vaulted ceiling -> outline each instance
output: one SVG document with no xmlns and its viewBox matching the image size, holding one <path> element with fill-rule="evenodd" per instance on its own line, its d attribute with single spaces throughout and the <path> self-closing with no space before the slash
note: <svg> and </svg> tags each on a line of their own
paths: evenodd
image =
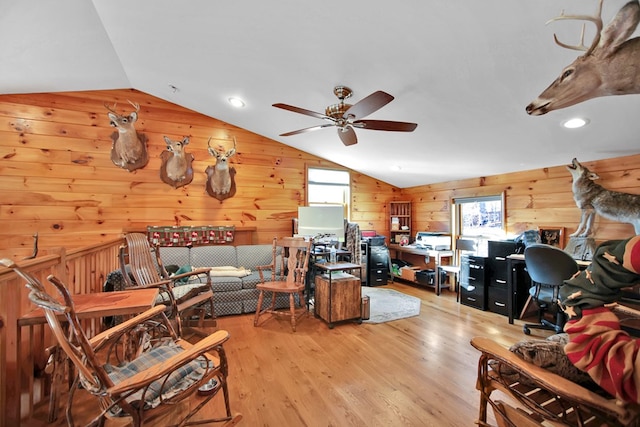
<svg viewBox="0 0 640 427">
<path fill-rule="evenodd" d="M 566 164 L 574 157 L 586 161 L 640 153 L 640 95 L 601 97 L 541 116 L 529 116 L 524 108 L 581 53 L 556 46 L 553 33 L 566 43 L 578 44 L 582 22 L 572 21 L 544 23 L 564 9 L 571 14 L 593 14 L 597 8 L 597 0 L 408 0 L 394 3 L 378 0 L 304 2 L 299 0 L 170 1 L 164 0 L 56 0 L 3 0 L 0 4 L 0 94 L 133 88 L 324 158 L 401 188 Z M 396 98 L 365 118 L 418 123 L 416 131 L 409 133 L 357 129 L 358 145 L 343 146 L 334 126 L 283 138 L 278 134 L 325 123 L 322 119 L 274 108 L 273 103 L 283 103 L 322 113 L 327 105 L 338 102 L 332 90 L 338 84 L 352 88 L 351 105 L 380 89 Z M 606 25 L 624 4 L 625 0 L 606 0 L 601 14 Z M 582 129 L 567 130 L 560 123 L 575 116 L 587 117 L 590 123 Z M 247 105 L 241 109 L 232 108 L 226 100 L 234 95 L 242 98 Z M 593 38 L 594 26 L 587 23 L 586 44 Z"/>
</svg>

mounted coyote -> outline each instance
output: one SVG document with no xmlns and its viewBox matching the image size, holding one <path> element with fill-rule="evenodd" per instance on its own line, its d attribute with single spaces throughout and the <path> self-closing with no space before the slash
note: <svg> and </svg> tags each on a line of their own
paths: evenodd
<svg viewBox="0 0 640 427">
<path fill-rule="evenodd" d="M 572 188 L 575 202 L 581 210 L 581 221 L 576 231 L 570 236 L 589 237 L 592 233 L 592 228 L 596 213 L 604 217 L 615 221 L 632 224 L 635 230 L 636 235 L 640 234 L 640 195 L 619 192 L 608 190 L 593 181 L 600 177 L 582 165 L 574 158 L 571 165 L 566 166 L 573 178 Z"/>
</svg>

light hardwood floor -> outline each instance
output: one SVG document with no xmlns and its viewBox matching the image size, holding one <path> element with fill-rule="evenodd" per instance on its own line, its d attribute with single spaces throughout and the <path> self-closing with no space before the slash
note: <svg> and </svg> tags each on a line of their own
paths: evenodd
<svg viewBox="0 0 640 427">
<path fill-rule="evenodd" d="M 342 323 L 329 330 L 325 322 L 311 315 L 302 318 L 295 333 L 291 332 L 288 319 L 273 319 L 259 327 L 253 327 L 253 315 L 220 317 L 218 327 L 229 331 L 232 337 L 225 346 L 230 362 L 229 383 L 232 409 L 244 415 L 240 425 L 253 426 L 473 426 L 478 414 L 479 394 L 475 387 L 478 352 L 468 343 L 473 336 L 488 336 L 506 346 L 525 338 L 521 320 L 510 326 L 506 317 L 456 304 L 455 292 L 445 291 L 438 297 L 432 290 L 397 282 L 385 286 L 420 298 L 422 302 L 420 316 L 381 324 Z M 80 402 L 75 411 L 80 422 L 83 411 L 90 411 Z M 38 419 L 33 419 L 31 425 L 45 425 Z M 531 338 L 546 332 L 533 331 Z M 61 419 L 56 425 L 66 425 Z"/>
</svg>

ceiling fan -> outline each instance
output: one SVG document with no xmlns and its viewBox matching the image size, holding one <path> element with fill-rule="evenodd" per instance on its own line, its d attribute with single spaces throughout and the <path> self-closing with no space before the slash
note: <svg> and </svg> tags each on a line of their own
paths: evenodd
<svg viewBox="0 0 640 427">
<path fill-rule="evenodd" d="M 289 136 L 333 126 L 337 126 L 339 137 L 346 146 L 357 144 L 357 138 L 353 128 L 388 131 L 411 132 L 418 126 L 414 123 L 378 120 L 362 120 L 361 118 L 376 111 L 392 101 L 394 97 L 382 91 L 377 91 L 356 103 L 352 105 L 344 103 L 345 99 L 351 97 L 353 90 L 344 86 L 336 86 L 333 92 L 339 98 L 340 103 L 327 106 L 324 114 L 281 103 L 272 104 L 273 106 L 279 108 L 330 121 L 331 123 L 324 124 L 289 132 L 281 134 L 280 136 Z"/>
</svg>

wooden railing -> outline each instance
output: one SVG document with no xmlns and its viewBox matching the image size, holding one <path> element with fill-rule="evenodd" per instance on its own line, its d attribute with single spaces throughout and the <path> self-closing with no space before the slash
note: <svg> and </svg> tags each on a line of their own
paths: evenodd
<svg viewBox="0 0 640 427">
<path fill-rule="evenodd" d="M 46 364 L 45 349 L 54 343 L 46 324 L 18 328 L 18 319 L 34 308 L 28 298 L 28 291 L 24 285 L 24 281 L 9 269 L 0 267 L 0 357 L 0 427 L 18 426 L 22 421 L 31 418 L 36 405 L 45 403 L 49 396 L 49 381 L 44 372 Z M 16 262 L 19 266 L 42 282 L 45 286 L 53 288 L 45 278 L 52 273 L 60 278 L 71 290 L 73 294 L 80 294 L 101 292 L 108 273 L 118 268 L 118 249 L 123 239 L 118 239 L 84 248 L 67 251 L 63 248 L 52 250 L 34 259 Z M 100 329 L 100 324 L 94 323 L 86 327 L 93 329 Z"/>
</svg>

